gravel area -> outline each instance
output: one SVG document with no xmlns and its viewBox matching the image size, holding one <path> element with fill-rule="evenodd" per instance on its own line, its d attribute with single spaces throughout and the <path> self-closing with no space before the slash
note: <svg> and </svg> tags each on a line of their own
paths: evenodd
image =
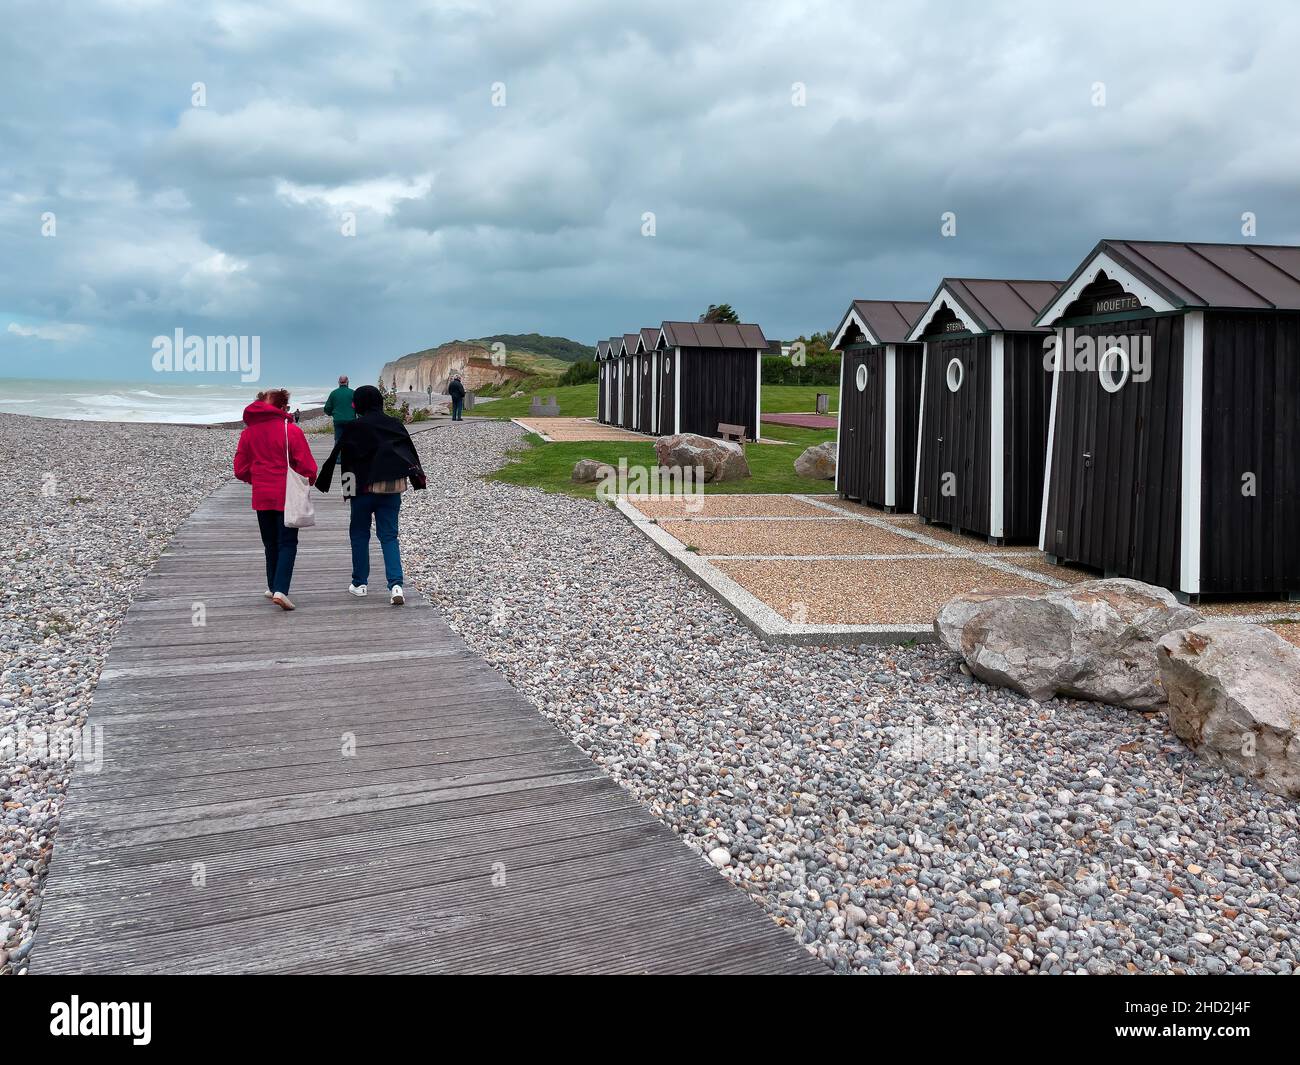
<svg viewBox="0 0 1300 1065">
<path fill-rule="evenodd" d="M 45 420 L 0 414 L 0 577 L 4 578 L 0 619 L 0 972 L 24 972 L 39 911 L 40 897 L 72 762 L 82 738 L 87 765 L 103 753 L 92 729 L 81 732 L 103 662 L 134 591 L 181 522 L 211 490 L 229 478 L 237 431 L 171 426 L 131 425 Z"/>
<path fill-rule="evenodd" d="M 911 539 L 854 520 L 833 520 L 828 522 L 767 520 L 750 522 L 732 521 L 710 521 L 706 519 L 689 521 L 660 520 L 659 525 L 686 546 L 693 546 L 706 555 L 854 555 L 877 554 L 938 554 L 937 550 Z"/>
<path fill-rule="evenodd" d="M 715 558 L 711 563 L 787 620 L 807 624 L 884 625 L 931 624 L 943 604 L 954 595 L 976 589 L 1023 589 L 1036 587 L 1032 581 L 963 558 L 923 556 L 904 560 L 814 560 L 770 559 L 757 561 Z"/>
<path fill-rule="evenodd" d="M 707 494 L 683 499 L 658 499 L 632 497 L 633 504 L 647 517 L 658 519 L 692 517 L 807 517 L 824 519 L 832 516 L 824 509 L 805 501 L 781 494 L 747 494 L 741 495 Z"/>
<path fill-rule="evenodd" d="M 478 480 L 475 474 L 496 467 L 521 433 L 509 423 L 433 431 L 419 438 L 432 489 L 405 501 L 403 547 L 411 575 L 473 647 L 510 678 L 553 722 L 794 934 L 836 969 L 875 972 L 1294 972 L 1300 962 L 1300 823 L 1296 805 L 1199 763 L 1159 717 L 1065 699 L 1039 704 L 971 680 L 936 646 L 819 648 L 764 645 L 613 510 L 598 503 Z"/>
<path fill-rule="evenodd" d="M 875 972 L 1296 972 L 1300 916 L 1300 822 L 1295 805 L 1196 761 L 1159 718 L 1065 699 L 1039 704 L 972 681 L 938 648 L 765 646 L 609 506 L 482 480 L 523 434 L 508 422 L 465 423 L 417 436 L 431 489 L 404 499 L 403 546 L 408 573 L 457 630 L 576 743 L 801 941 L 836 969 Z M 5 593 L 0 621 L 0 736 L 5 737 L 0 854 L 0 969 L 23 971 L 69 765 L 66 757 L 36 757 L 16 739 L 28 729 L 73 728 L 83 721 L 103 658 L 133 590 L 181 519 L 227 475 L 236 433 L 174 427 L 91 425 L 0 416 Z"/>
</svg>

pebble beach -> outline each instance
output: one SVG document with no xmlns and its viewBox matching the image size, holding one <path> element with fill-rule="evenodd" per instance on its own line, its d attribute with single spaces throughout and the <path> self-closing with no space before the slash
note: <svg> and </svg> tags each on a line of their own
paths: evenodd
<svg viewBox="0 0 1300 1065">
<path fill-rule="evenodd" d="M 0 608 L 0 972 L 24 972 L 40 910 L 40 890 L 47 872 L 67 783 L 78 749 L 93 755 L 93 737 L 86 732 L 84 748 L 74 742 L 85 723 L 100 670 L 133 594 L 182 521 L 208 493 L 229 478 L 237 431 L 191 427 L 52 420 L 0 414 L 0 579 L 4 584 Z"/>
<path fill-rule="evenodd" d="M 1199 762 L 1169 731 L 1162 717 L 1060 698 L 1043 704 L 973 681 L 937 647 L 782 647 L 765 645 L 605 504 L 485 481 L 523 434 L 511 423 L 472 420 L 431 429 L 415 437 L 431 486 L 403 500 L 402 541 L 407 576 L 475 650 L 510 680 L 562 732 L 792 935 L 836 971 L 977 973 L 1300 972 L 1300 817 L 1294 804 Z M 34 749 L 32 736 L 84 725 L 104 659 L 134 591 L 181 522 L 208 492 L 227 480 L 237 433 L 232 430 L 47 421 L 0 415 L 4 599 L 0 623 L 0 748 L 0 972 L 24 972 L 73 756 Z"/>
</svg>

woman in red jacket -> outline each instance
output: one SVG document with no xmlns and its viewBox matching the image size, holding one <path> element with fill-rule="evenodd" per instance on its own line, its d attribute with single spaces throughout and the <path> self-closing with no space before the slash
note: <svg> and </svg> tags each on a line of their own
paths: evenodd
<svg viewBox="0 0 1300 1065">
<path fill-rule="evenodd" d="M 298 543 L 298 529 L 284 525 L 285 487 L 288 466 L 313 483 L 317 474 L 317 467 L 303 432 L 292 420 L 289 410 L 289 392 L 283 389 L 272 389 L 262 394 L 244 410 L 243 419 L 246 427 L 241 433 L 234 459 L 234 473 L 238 479 L 252 485 L 252 507 L 256 511 L 266 558 L 267 590 L 264 594 L 284 610 L 294 610 L 294 605 L 288 596 Z"/>
</svg>

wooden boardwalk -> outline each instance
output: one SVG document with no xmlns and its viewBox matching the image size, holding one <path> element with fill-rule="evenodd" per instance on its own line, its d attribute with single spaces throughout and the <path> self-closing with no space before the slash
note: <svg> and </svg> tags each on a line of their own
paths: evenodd
<svg viewBox="0 0 1300 1065">
<path fill-rule="evenodd" d="M 128 613 L 97 688 L 89 724 L 103 728 L 103 769 L 74 774 L 58 833 L 31 968 L 38 973 L 381 972 L 821 972 L 823 966 L 607 777 L 457 636 L 409 584 L 403 608 L 388 606 L 377 547 L 372 543 L 372 596 L 360 601 L 345 593 L 350 570 L 345 505 L 336 492 L 317 499 L 318 527 L 303 532 L 291 595 L 299 609 L 286 614 L 263 598 L 261 549 L 246 487 L 232 481 L 203 502 L 159 561 Z"/>
</svg>

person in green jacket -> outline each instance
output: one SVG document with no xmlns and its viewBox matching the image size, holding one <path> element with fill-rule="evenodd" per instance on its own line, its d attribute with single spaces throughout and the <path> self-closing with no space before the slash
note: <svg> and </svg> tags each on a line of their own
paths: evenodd
<svg viewBox="0 0 1300 1065">
<path fill-rule="evenodd" d="M 356 414 L 353 405 L 354 392 L 349 386 L 349 379 L 347 375 L 341 375 L 338 379 L 338 387 L 330 393 L 324 406 L 324 413 L 333 419 L 334 436 L 337 443 L 347 424 L 356 418 Z"/>
</svg>

